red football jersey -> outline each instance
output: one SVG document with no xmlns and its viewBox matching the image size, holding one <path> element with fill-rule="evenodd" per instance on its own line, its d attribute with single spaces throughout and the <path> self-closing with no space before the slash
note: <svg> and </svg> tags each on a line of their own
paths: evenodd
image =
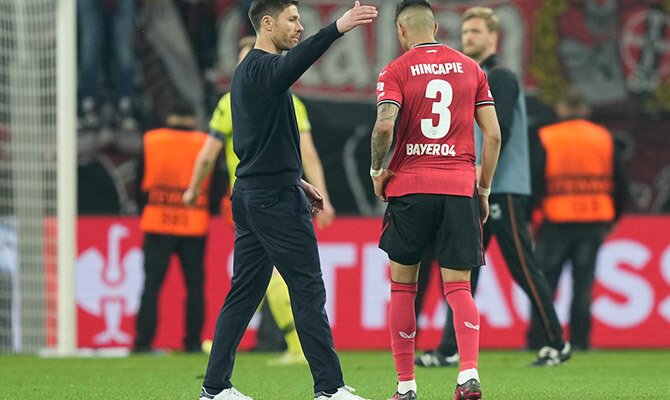
<svg viewBox="0 0 670 400">
<path fill-rule="evenodd" d="M 388 168 L 396 174 L 388 181 L 385 191 L 387 197 L 395 197 L 409 194 L 422 193 L 456 195 L 472 197 L 476 180 L 474 138 L 475 108 L 494 104 L 485 73 L 473 60 L 461 53 L 444 45 L 435 43 L 418 45 L 393 61 L 382 70 L 378 78 L 377 89 L 378 104 L 393 103 L 401 108 L 396 125 L 396 146 Z"/>
</svg>

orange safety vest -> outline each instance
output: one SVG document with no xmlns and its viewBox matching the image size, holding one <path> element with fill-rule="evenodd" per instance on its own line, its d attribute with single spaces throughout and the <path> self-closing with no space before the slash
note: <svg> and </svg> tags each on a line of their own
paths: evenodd
<svg viewBox="0 0 670 400">
<path fill-rule="evenodd" d="M 143 211 L 140 225 L 143 232 L 183 236 L 201 236 L 207 233 L 209 222 L 209 190 L 212 178 L 205 179 L 200 189 L 200 193 L 193 207 L 186 207 L 182 201 L 183 192 L 188 188 L 196 158 L 207 137 L 207 133 L 196 131 L 186 131 L 163 128 L 147 132 L 144 137 L 144 175 L 141 188 L 149 194 L 148 202 Z"/>
<path fill-rule="evenodd" d="M 609 222 L 615 218 L 615 210 L 612 194 L 614 187 L 613 177 L 614 165 L 614 143 L 611 135 L 604 127 L 582 119 L 557 123 L 541 129 L 539 133 L 546 152 L 545 176 L 546 180 L 546 194 L 543 200 L 543 211 L 547 220 L 554 223 L 572 223 Z"/>
</svg>

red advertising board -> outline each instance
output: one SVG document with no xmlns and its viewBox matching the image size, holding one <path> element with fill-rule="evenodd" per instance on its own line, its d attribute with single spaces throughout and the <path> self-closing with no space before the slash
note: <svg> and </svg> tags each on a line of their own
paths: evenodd
<svg viewBox="0 0 670 400">
<path fill-rule="evenodd" d="M 598 347 L 670 347 L 670 234 L 665 233 L 670 217 L 629 216 L 623 219 L 600 250 L 597 268 L 597 279 L 592 306 L 593 320 L 593 346 Z M 99 217 L 84 217 L 79 220 L 79 248 L 77 266 L 78 339 L 80 347 L 131 346 L 134 333 L 134 321 L 139 305 L 143 281 L 141 238 L 137 218 Z M 387 312 L 389 297 L 388 261 L 385 254 L 376 247 L 381 224 L 379 219 L 339 218 L 332 227 L 318 232 L 323 275 L 328 295 L 327 309 L 333 330 L 336 347 L 343 349 L 384 349 L 389 347 Z M 487 252 L 488 264 L 482 272 L 476 299 L 482 315 L 481 344 L 483 348 L 523 348 L 529 312 L 529 303 L 519 288 L 514 285 L 495 244 Z M 206 259 L 206 314 L 203 338 L 211 337 L 218 312 L 228 291 L 232 267 L 232 228 L 215 219 L 211 228 Z M 155 347 L 180 349 L 183 337 L 185 290 L 177 262 L 173 260 L 161 294 L 158 326 Z M 419 317 L 420 333 L 418 347 L 432 347 L 438 342 L 445 317 L 445 306 L 436 281 L 432 282 L 423 311 Z M 560 282 L 556 300 L 560 317 L 565 321 L 571 297 L 569 274 L 565 274 Z M 242 348 L 247 349 L 255 344 L 254 322 L 243 339 Z"/>
</svg>

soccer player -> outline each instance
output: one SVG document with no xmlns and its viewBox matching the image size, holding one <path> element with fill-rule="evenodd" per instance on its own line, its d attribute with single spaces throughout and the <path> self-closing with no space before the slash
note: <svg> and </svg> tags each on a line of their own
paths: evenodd
<svg viewBox="0 0 670 400">
<path fill-rule="evenodd" d="M 417 398 L 417 386 L 414 374 L 416 319 L 414 307 L 419 265 L 426 244 L 431 242 L 440 265 L 445 298 L 454 311 L 454 322 L 462 363 L 457 379 L 455 399 L 481 399 L 481 392 L 478 372 L 479 312 L 470 292 L 470 271 L 483 265 L 482 226 L 489 216 L 488 197 L 500 149 L 500 131 L 495 112 L 493 99 L 484 73 L 474 61 L 456 50 L 435 42 L 437 27 L 430 4 L 424 0 L 404 0 L 399 3 L 396 10 L 397 36 L 405 53 L 381 70 L 377 83 L 378 109 L 371 140 L 372 160 L 370 173 L 376 197 L 388 202 L 379 245 L 389 256 L 391 267 L 391 295 L 389 318 L 392 351 L 398 376 L 398 386 L 392 400 L 411 400 Z M 474 120 L 483 130 L 483 144 L 481 172 L 478 182 L 475 166 Z M 391 146 L 396 125 L 397 138 L 393 156 L 387 169 L 383 169 L 383 162 Z"/>
<path fill-rule="evenodd" d="M 358 26 L 371 23 L 377 16 L 376 8 L 357 2 L 337 20 L 298 45 L 302 28 L 296 0 L 255 0 L 250 7 L 249 17 L 257 33 L 256 44 L 238 66 L 234 74 L 231 87 L 231 103 L 234 151 L 240 160 L 235 172 L 236 178 L 231 200 L 236 233 L 232 284 L 217 321 L 212 348 L 200 396 L 201 400 L 251 399 L 232 386 L 231 377 L 237 347 L 252 316 L 265 294 L 274 265 L 284 278 L 289 288 L 296 328 L 314 380 L 315 400 L 361 400 L 344 383 L 338 357 L 333 347 L 332 335 L 325 309 L 325 289 L 321 274 L 317 244 L 310 212 L 323 209 L 323 196 L 315 187 L 300 179 L 302 168 L 300 160 L 299 135 L 290 87 L 341 35 Z"/>
<path fill-rule="evenodd" d="M 196 199 L 201 182 L 210 174 L 220 152 L 225 147 L 225 154 L 232 189 L 235 179 L 235 173 L 239 160 L 233 150 L 233 143 L 232 139 L 233 131 L 231 111 L 230 93 L 226 93 L 219 101 L 210 122 L 210 135 L 200 151 L 194 167 L 191 181 L 188 189 L 183 196 L 184 201 L 188 206 Z M 278 326 L 282 331 L 287 345 L 287 351 L 275 360 L 271 360 L 270 364 L 286 365 L 306 363 L 295 325 L 290 303 L 289 293 L 285 282 L 279 273 L 274 269 L 266 295 L 272 315 Z M 294 94 L 292 98 L 294 105 L 296 118 L 300 135 L 300 147 L 305 175 L 324 196 L 324 209 L 315 216 L 317 226 L 324 228 L 331 224 L 335 214 L 335 210 L 329 200 L 322 165 L 311 135 L 311 127 L 304 104 Z M 247 54 L 255 45 L 256 36 L 246 36 L 239 41 L 239 61 L 241 62 Z"/>
<path fill-rule="evenodd" d="M 528 131 L 525 100 L 521 86 L 514 73 L 500 64 L 496 54 L 499 26 L 498 19 L 488 7 L 473 7 L 466 10 L 462 17 L 462 36 L 463 52 L 477 62 L 487 74 L 493 96 L 496 102 L 496 112 L 500 124 L 502 141 L 500 159 L 490 198 L 491 216 L 489 223 L 484 227 L 484 249 L 488 246 L 492 237 L 496 237 L 509 270 L 516 283 L 522 288 L 530 300 L 533 310 L 541 316 L 542 327 L 548 343 L 546 348 L 541 349 L 533 365 L 538 366 L 553 366 L 567 361 L 571 355 L 570 344 L 564 341 L 562 329 L 553 305 L 553 296 L 542 269 L 538 265 L 534 258 L 526 211 L 531 190 Z M 446 366 L 457 363 L 456 339 L 450 315 L 444 328 L 442 341 L 436 351 L 428 352 L 415 360 L 416 364 L 422 366 Z M 476 144 L 480 147 L 482 135 L 476 130 Z M 473 274 L 472 286 L 475 291 L 478 276 Z"/>
</svg>

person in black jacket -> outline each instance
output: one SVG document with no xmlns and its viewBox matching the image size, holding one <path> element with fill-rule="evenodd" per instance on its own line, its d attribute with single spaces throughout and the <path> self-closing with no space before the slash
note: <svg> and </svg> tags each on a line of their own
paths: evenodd
<svg viewBox="0 0 670 400">
<path fill-rule="evenodd" d="M 235 389 L 230 381 L 237 347 L 252 316 L 265 294 L 274 265 L 283 277 L 289 289 L 296 328 L 314 379 L 315 399 L 358 400 L 363 399 L 351 393 L 344 383 L 338 357 L 334 349 L 331 331 L 325 310 L 326 297 L 311 214 L 323 209 L 323 196 L 315 187 L 301 179 L 302 171 L 298 130 L 290 89 L 291 85 L 344 33 L 358 26 L 371 23 L 378 14 L 373 6 L 363 6 L 358 2 L 335 22 L 298 44 L 303 29 L 295 0 L 256 0 L 251 5 L 249 17 L 257 34 L 256 45 L 239 64 L 234 74 L 231 86 L 231 107 L 233 122 L 233 148 L 239 159 L 231 201 L 236 234 L 232 286 L 219 315 L 200 399 L 251 399 Z"/>
</svg>

